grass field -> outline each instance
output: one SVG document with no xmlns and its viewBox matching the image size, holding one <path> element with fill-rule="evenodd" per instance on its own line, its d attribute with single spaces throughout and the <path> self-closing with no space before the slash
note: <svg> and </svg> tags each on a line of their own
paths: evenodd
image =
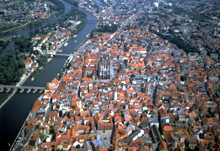
<svg viewBox="0 0 220 151">
<path fill-rule="evenodd" d="M 55 16 L 58 12 L 59 11 L 53 11 L 49 14 L 51 15 L 47 18 L 51 18 Z"/>
</svg>

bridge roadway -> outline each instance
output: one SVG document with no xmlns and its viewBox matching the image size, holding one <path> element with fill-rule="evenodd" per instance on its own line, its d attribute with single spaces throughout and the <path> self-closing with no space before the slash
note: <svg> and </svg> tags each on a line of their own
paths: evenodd
<svg viewBox="0 0 220 151">
<path fill-rule="evenodd" d="M 82 21 L 86 20 L 88 22 L 97 22 L 97 20 L 93 19 L 79 19 L 74 21 Z M 48 18 L 44 20 L 51 20 L 49 21 L 58 20 L 53 18 L 52 18 Z"/>
<path fill-rule="evenodd" d="M 50 54 L 53 56 L 64 57 L 68 57 L 72 56 L 73 57 L 75 55 L 71 54 Z"/>
<path fill-rule="evenodd" d="M 28 86 L 19 86 L 5 85 L 0 85 L 0 92 L 6 91 L 7 92 L 11 91 L 12 90 L 17 90 L 15 91 L 20 90 L 20 94 L 21 93 L 25 92 L 25 90 L 28 90 L 26 91 L 28 93 L 32 91 L 34 93 L 38 91 L 39 91 L 40 94 L 42 92 L 46 89 L 44 87 L 40 87 Z"/>
</svg>

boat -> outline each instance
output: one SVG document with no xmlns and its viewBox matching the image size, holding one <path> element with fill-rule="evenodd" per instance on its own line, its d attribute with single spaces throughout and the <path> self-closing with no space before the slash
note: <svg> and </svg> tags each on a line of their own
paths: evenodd
<svg viewBox="0 0 220 151">
<path fill-rule="evenodd" d="M 32 82 L 34 79 L 34 77 L 32 77 L 31 80 Z"/>
<path fill-rule="evenodd" d="M 62 52 L 64 50 L 59 50 L 59 52 Z"/>
<path fill-rule="evenodd" d="M 69 44 L 67 43 L 65 43 L 64 46 L 65 47 Z"/>
<path fill-rule="evenodd" d="M 78 40 L 75 40 L 75 44 L 77 41 Z"/>
<path fill-rule="evenodd" d="M 76 35 L 72 36 L 75 38 L 78 36 Z"/>
<path fill-rule="evenodd" d="M 88 34 L 84 37 L 87 38 L 88 38 L 90 34 Z"/>
</svg>

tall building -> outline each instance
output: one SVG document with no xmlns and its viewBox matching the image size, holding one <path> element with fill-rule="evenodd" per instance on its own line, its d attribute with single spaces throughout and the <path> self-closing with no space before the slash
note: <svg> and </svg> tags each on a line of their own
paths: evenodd
<svg viewBox="0 0 220 151">
<path fill-rule="evenodd" d="M 98 65 L 98 77 L 101 79 L 110 79 L 111 62 L 110 59 L 109 55 L 105 55 L 107 56 L 101 56 L 101 58 Z"/>
</svg>

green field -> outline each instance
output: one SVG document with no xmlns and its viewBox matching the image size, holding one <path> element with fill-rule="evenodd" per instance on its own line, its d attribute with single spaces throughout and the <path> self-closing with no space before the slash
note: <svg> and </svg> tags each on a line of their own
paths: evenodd
<svg viewBox="0 0 220 151">
<path fill-rule="evenodd" d="M 53 11 L 49 14 L 51 15 L 47 18 L 52 18 L 59 12 L 57 11 Z"/>
</svg>

